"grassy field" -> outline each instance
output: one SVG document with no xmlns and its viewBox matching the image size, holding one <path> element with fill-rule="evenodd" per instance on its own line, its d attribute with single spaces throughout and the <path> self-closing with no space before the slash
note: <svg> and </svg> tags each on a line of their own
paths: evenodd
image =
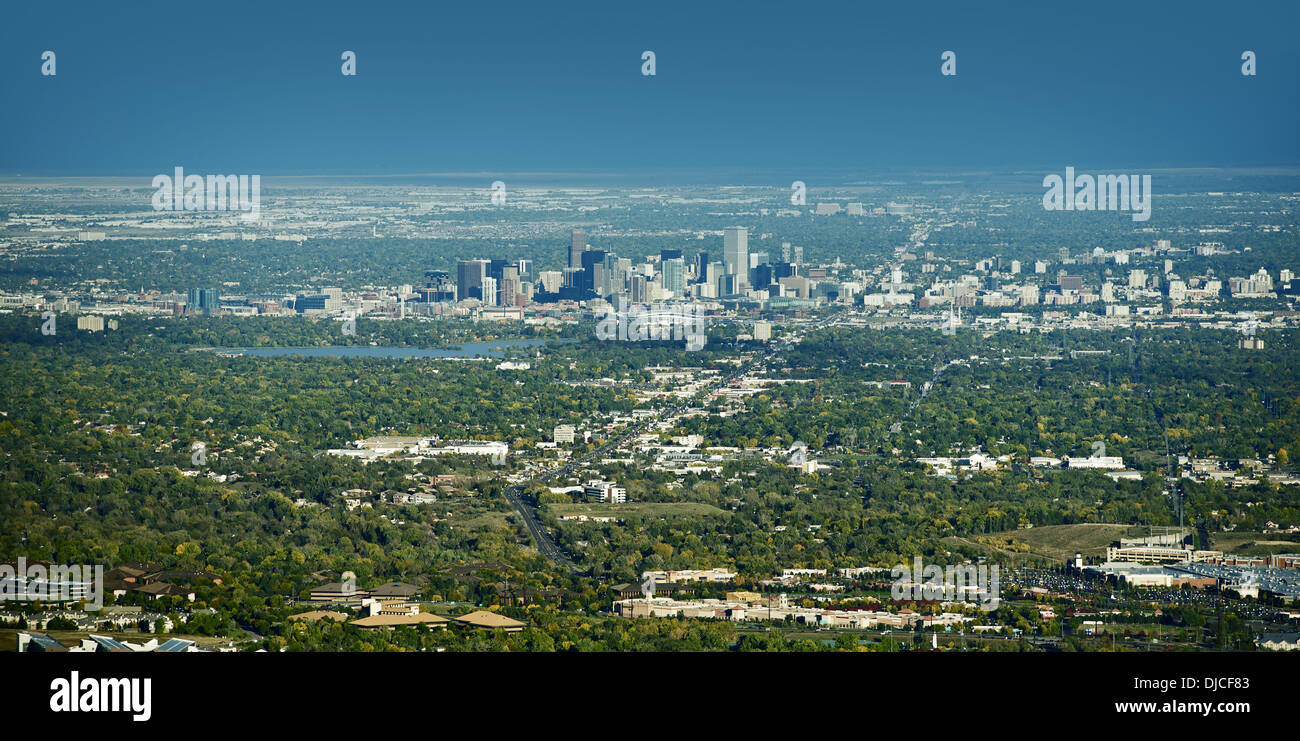
<svg viewBox="0 0 1300 741">
<path fill-rule="evenodd" d="M 1095 557 L 1103 555 L 1106 547 L 1123 537 L 1137 537 L 1146 533 L 1146 528 L 1126 525 L 1097 523 L 1047 526 L 1000 532 L 966 538 L 944 538 L 945 542 L 958 543 L 979 548 L 989 555 L 1018 563 L 1027 563 L 1045 559 L 1055 562 L 1064 562 L 1081 552 L 1085 557 Z"/>
<path fill-rule="evenodd" d="M 1266 555 L 1274 553 L 1291 553 L 1300 552 L 1300 540 L 1296 536 L 1276 533 L 1265 534 L 1257 532 L 1211 533 L 1212 549 L 1232 553 L 1251 555 Z"/>
<path fill-rule="evenodd" d="M 484 511 L 465 516 L 461 518 L 453 517 L 452 521 L 458 525 L 472 531 L 479 530 L 491 530 L 509 525 L 511 513 L 505 512 Z"/>
<path fill-rule="evenodd" d="M 708 504 L 687 502 L 679 503 L 658 503 L 636 502 L 623 504 L 593 503 L 571 504 L 547 504 L 544 509 L 546 514 L 556 516 L 576 514 L 599 517 L 617 517 L 623 519 L 665 518 L 677 516 L 725 516 L 730 513 Z"/>
</svg>

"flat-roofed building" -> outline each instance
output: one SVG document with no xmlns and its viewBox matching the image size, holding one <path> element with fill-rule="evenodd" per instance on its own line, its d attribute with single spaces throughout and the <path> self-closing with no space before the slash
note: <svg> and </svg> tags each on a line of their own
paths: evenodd
<svg viewBox="0 0 1300 741">
<path fill-rule="evenodd" d="M 727 582 L 734 581 L 736 574 L 724 568 L 715 568 L 704 570 L 685 570 L 647 571 L 642 574 L 642 581 L 654 577 L 656 583 L 667 582 L 681 583 L 702 581 L 707 582 Z"/>
<path fill-rule="evenodd" d="M 1195 550 L 1190 547 L 1140 546 L 1110 546 L 1106 552 L 1106 561 L 1111 562 L 1144 563 L 1196 563 L 1209 561 L 1222 557 L 1222 552 L 1206 550 Z"/>
</svg>

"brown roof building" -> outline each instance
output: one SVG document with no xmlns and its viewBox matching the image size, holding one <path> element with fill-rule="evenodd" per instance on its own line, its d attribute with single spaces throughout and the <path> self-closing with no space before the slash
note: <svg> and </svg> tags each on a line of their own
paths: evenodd
<svg viewBox="0 0 1300 741">
<path fill-rule="evenodd" d="M 452 619 L 463 625 L 483 630 L 503 630 L 507 632 L 520 632 L 528 624 L 493 612 L 480 610 L 461 616 Z"/>
<path fill-rule="evenodd" d="M 447 618 L 430 613 L 419 613 L 412 615 L 377 614 L 352 621 L 351 625 L 364 629 L 390 629 L 398 626 L 426 624 L 430 627 L 442 628 L 449 622 Z"/>
<path fill-rule="evenodd" d="M 322 611 L 318 610 L 289 616 L 288 620 L 300 620 L 314 622 L 324 619 L 332 620 L 338 622 L 346 622 L 348 616 L 344 613 L 332 611 Z"/>
</svg>

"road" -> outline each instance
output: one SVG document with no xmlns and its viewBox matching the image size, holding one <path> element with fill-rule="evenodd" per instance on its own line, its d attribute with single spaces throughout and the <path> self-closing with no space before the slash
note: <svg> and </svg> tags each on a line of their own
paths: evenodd
<svg viewBox="0 0 1300 741">
<path fill-rule="evenodd" d="M 919 406 L 938 381 L 945 371 L 957 365 L 961 364 L 962 360 L 953 360 L 935 369 L 931 379 L 922 385 L 918 398 L 913 401 L 907 409 L 890 428 L 890 434 L 901 434 L 903 422 L 908 419 Z"/>
<path fill-rule="evenodd" d="M 523 493 L 526 485 L 534 482 L 543 483 L 569 474 L 641 434 L 645 429 L 671 416 L 684 413 L 690 407 L 688 402 L 682 401 L 659 411 L 656 415 L 645 418 L 626 427 L 616 436 L 609 439 L 598 447 L 578 458 L 569 459 L 564 464 L 538 474 L 531 478 L 508 487 L 505 492 L 506 498 L 524 523 L 539 552 L 547 559 L 573 573 L 577 573 L 579 569 L 571 557 L 563 551 L 540 521 L 536 507 L 525 500 Z M 769 353 L 749 362 L 728 375 L 719 379 L 702 393 L 709 394 L 753 372 L 765 371 L 769 362 L 802 339 L 802 333 L 795 338 L 781 342 Z M 820 330 L 838 321 L 843 316 L 837 312 L 814 322 L 806 328 L 805 333 Z"/>
</svg>

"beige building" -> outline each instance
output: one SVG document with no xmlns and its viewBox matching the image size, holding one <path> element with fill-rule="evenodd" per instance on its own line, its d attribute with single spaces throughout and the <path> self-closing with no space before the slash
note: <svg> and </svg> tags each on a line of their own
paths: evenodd
<svg viewBox="0 0 1300 741">
<path fill-rule="evenodd" d="M 508 633 L 522 631 L 528 624 L 490 611 L 481 610 L 461 616 L 452 619 L 462 625 L 482 630 L 503 630 Z"/>
</svg>

